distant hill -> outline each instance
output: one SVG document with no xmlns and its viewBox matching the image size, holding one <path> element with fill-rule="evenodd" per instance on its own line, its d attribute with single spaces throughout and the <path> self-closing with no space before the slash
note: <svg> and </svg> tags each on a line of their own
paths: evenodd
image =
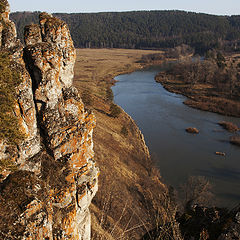
<svg viewBox="0 0 240 240">
<path fill-rule="evenodd" d="M 183 43 L 195 48 L 196 52 L 200 53 L 212 48 L 223 48 L 227 50 L 240 50 L 240 16 L 218 16 L 198 13 L 179 11 L 135 11 L 133 12 L 116 12 L 94 13 L 71 13 L 73 14 L 57 13 L 54 15 L 66 21 L 70 28 L 71 33 L 76 47 L 89 47 L 100 48 L 104 47 L 117 48 L 136 48 L 145 49 L 149 48 L 153 49 L 157 48 L 174 47 Z M 16 24 L 19 37 L 23 40 L 23 29 L 25 25 L 38 22 L 38 12 L 17 12 L 11 14 L 10 17 Z"/>
</svg>

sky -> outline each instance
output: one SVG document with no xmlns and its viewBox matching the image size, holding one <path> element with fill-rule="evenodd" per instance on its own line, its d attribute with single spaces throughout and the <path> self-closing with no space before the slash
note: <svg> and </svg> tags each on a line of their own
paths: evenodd
<svg viewBox="0 0 240 240">
<path fill-rule="evenodd" d="M 68 13 L 75 12 L 73 13 L 88 12 L 96 12 L 119 11 L 147 10 L 182 10 L 189 11 L 206 13 L 218 15 L 240 15 L 240 0 L 116 0 L 118 1 L 110 0 L 37 0 L 8 0 L 11 8 L 11 12 L 20 11 L 45 11 L 51 13 L 61 12 Z"/>
</svg>

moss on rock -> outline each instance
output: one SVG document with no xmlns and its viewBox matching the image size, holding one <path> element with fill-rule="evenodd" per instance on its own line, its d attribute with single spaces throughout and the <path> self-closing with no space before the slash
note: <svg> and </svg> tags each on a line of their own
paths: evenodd
<svg viewBox="0 0 240 240">
<path fill-rule="evenodd" d="M 7 0 L 0 0 L 0 13 L 1 13 L 5 12 L 6 8 L 6 6 L 8 6 L 9 5 Z"/>
<path fill-rule="evenodd" d="M 0 139 L 7 141 L 8 144 L 13 145 L 17 144 L 21 140 L 24 138 L 24 134 L 20 130 L 20 128 L 18 120 L 14 113 L 14 110 L 16 102 L 16 87 L 21 83 L 21 79 L 20 75 L 11 62 L 9 55 L 4 52 L 0 52 L 0 73 L 1 71 L 0 78 L 0 126 L 1 124 L 0 133 Z"/>
</svg>

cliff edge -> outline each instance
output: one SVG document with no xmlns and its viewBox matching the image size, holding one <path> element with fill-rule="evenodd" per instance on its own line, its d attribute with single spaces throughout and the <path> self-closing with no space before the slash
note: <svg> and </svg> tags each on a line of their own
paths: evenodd
<svg viewBox="0 0 240 240">
<path fill-rule="evenodd" d="M 2 73 L 0 85 L 1 109 L 0 158 L 0 239 L 90 239 L 90 215 L 88 207 L 98 188 L 98 170 L 95 166 L 93 159 L 94 155 L 93 148 L 92 133 L 95 126 L 95 116 L 90 112 L 86 111 L 76 88 L 72 87 L 73 71 L 76 56 L 75 49 L 67 25 L 62 21 L 45 12 L 39 15 L 39 24 L 30 25 L 25 28 L 25 47 L 17 40 L 15 26 L 9 19 L 10 8 L 7 0 L 0 0 L 0 7 L 0 66 Z"/>
</svg>

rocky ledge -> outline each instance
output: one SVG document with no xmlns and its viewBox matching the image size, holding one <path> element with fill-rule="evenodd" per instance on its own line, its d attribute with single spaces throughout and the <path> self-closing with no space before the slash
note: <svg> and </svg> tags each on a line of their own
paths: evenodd
<svg viewBox="0 0 240 240">
<path fill-rule="evenodd" d="M 91 112 L 86 111 L 76 88 L 72 87 L 73 71 L 76 54 L 67 24 L 47 13 L 41 13 L 39 17 L 39 24 L 27 26 L 25 30 L 25 47 L 17 40 L 15 26 L 9 19 L 10 8 L 7 0 L 0 0 L 0 41 L 1 53 L 7 54 L 10 59 L 10 65 L 21 81 L 14 89 L 13 98 L 13 112 L 3 112 L 3 116 L 9 116 L 16 121 L 17 133 L 13 131 L 10 133 L 22 134 L 22 138 L 15 138 L 19 141 L 10 141 L 7 136 L 0 138 L 0 239 L 90 239 L 90 215 L 88 207 L 98 188 L 98 170 L 95 166 L 93 159 L 94 157 L 92 135 L 96 120 Z M 9 121 L 1 118 L 1 122 Z M 1 95 L 1 100 L 5 97 Z"/>
</svg>

